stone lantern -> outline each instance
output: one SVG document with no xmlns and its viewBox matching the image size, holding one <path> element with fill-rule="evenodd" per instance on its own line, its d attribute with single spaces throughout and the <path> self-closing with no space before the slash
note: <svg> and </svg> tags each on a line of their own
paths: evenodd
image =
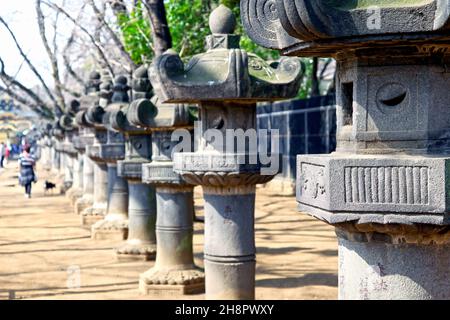
<svg viewBox="0 0 450 320">
<path fill-rule="evenodd" d="M 80 115 L 79 122 L 86 122 L 86 127 L 90 126 L 93 131 L 93 139 L 92 143 L 86 145 L 86 155 L 93 161 L 94 173 L 94 182 L 93 203 L 92 207 L 89 207 L 82 211 L 81 216 L 81 222 L 83 226 L 90 227 L 97 222 L 103 219 L 106 213 L 108 197 L 108 174 L 106 162 L 100 155 L 100 151 L 101 145 L 106 143 L 107 139 L 107 135 L 106 130 L 102 123 L 104 113 L 104 109 L 109 101 L 111 97 L 111 91 L 112 81 L 108 74 L 103 74 L 100 79 L 100 86 L 93 81 L 93 88 L 88 97 L 89 104 L 89 108 Z M 97 74 L 92 75 L 97 77 Z"/>
<path fill-rule="evenodd" d="M 123 240 L 127 239 L 128 233 L 128 183 L 124 178 L 117 175 L 117 161 L 125 159 L 125 142 L 123 133 L 116 130 L 111 126 L 110 120 L 113 113 L 125 107 L 129 104 L 129 98 L 128 94 L 129 88 L 126 77 L 122 76 L 118 76 L 115 80 L 112 90 L 111 102 L 106 105 L 103 109 L 102 123 L 97 124 L 105 130 L 106 140 L 99 145 L 97 156 L 106 163 L 108 175 L 108 196 L 106 214 L 104 218 L 92 225 L 92 238 L 96 240 Z"/>
<path fill-rule="evenodd" d="M 51 152 L 52 145 L 51 136 L 51 131 L 52 125 L 49 123 L 45 123 L 42 128 L 41 130 L 42 134 L 42 138 L 40 139 L 39 143 L 41 150 L 41 158 L 40 160 L 44 169 L 47 170 L 51 170 L 52 165 Z"/>
<path fill-rule="evenodd" d="M 58 119 L 54 121 L 52 130 L 53 144 L 54 151 L 53 158 L 53 168 L 56 174 L 57 183 L 64 183 L 64 160 L 63 151 L 64 131 L 61 126 L 58 117 Z M 63 190 L 63 186 L 60 186 L 62 192 Z"/>
<path fill-rule="evenodd" d="M 198 103 L 200 108 L 200 136 L 196 152 L 175 153 L 174 168 L 188 184 L 202 185 L 205 201 L 205 263 L 206 295 L 207 299 L 255 299 L 255 261 L 254 210 L 256 185 L 270 181 L 279 170 L 272 170 L 260 161 L 256 129 L 256 107 L 258 101 L 272 101 L 296 96 L 299 88 L 301 76 L 301 62 L 295 58 L 284 58 L 276 65 L 270 65 L 260 58 L 239 48 L 240 36 L 233 34 L 237 21 L 230 9 L 221 5 L 210 15 L 210 28 L 213 34 L 207 38 L 207 52 L 196 56 L 185 66 L 179 56 L 172 52 L 168 52 L 155 60 L 151 68 L 150 77 L 156 93 L 164 103 Z M 234 141 L 239 140 L 239 131 L 244 137 L 243 145 L 237 146 Z M 247 137 L 251 143 L 244 143 Z M 274 156 L 275 161 L 279 161 L 279 157 Z"/>
<path fill-rule="evenodd" d="M 66 195 L 73 204 L 77 198 L 81 197 L 82 193 L 82 158 L 80 159 L 78 154 L 78 150 L 75 146 L 78 135 L 78 128 L 75 119 L 76 114 L 79 110 L 80 104 L 78 100 L 72 100 L 67 108 L 66 113 L 61 117 L 60 121 L 61 125 L 65 130 L 64 152 L 66 156 L 66 175 L 65 179 L 66 183 Z"/>
<path fill-rule="evenodd" d="M 297 199 L 301 210 L 336 227 L 339 244 L 339 298 L 344 299 L 450 299 L 450 266 L 449 189 L 450 115 L 448 108 L 450 97 L 449 49 L 450 1 L 351 1 L 272 1 L 242 0 L 241 5 L 242 18 L 251 38 L 261 45 L 280 50 L 285 54 L 302 56 L 333 57 L 337 60 L 337 151 L 329 156 L 298 156 Z"/>
<path fill-rule="evenodd" d="M 155 266 L 140 276 L 139 288 L 141 293 L 150 295 L 155 294 L 159 295 L 182 294 L 191 294 L 204 292 L 204 275 L 202 270 L 195 266 L 193 259 L 193 222 L 194 214 L 193 185 L 187 183 L 177 174 L 173 170 L 173 157 L 174 149 L 178 144 L 179 139 L 177 132 L 187 136 L 184 142 L 191 146 L 191 134 L 195 112 L 189 105 L 175 104 L 162 104 L 156 95 L 151 100 L 143 99 L 134 101 L 127 114 L 128 121 L 134 125 L 149 129 L 152 133 L 152 160 L 142 166 L 142 181 L 155 187 L 157 208 L 156 232 L 157 246 Z"/>
<path fill-rule="evenodd" d="M 119 260 L 150 260 L 155 258 L 156 252 L 156 236 L 155 232 L 156 214 L 156 203 L 154 186 L 142 183 L 142 165 L 151 161 L 151 133 L 148 129 L 132 125 L 128 120 L 128 116 L 131 116 L 131 109 L 130 105 L 124 105 L 121 109 L 111 113 L 110 123 L 113 128 L 124 133 L 126 147 L 125 160 L 118 161 L 117 166 L 118 176 L 127 180 L 129 191 L 128 210 L 129 228 L 127 241 L 115 251 Z M 132 97 L 134 101 L 131 104 L 150 98 L 152 93 L 152 88 L 148 76 L 148 66 L 144 65 L 136 70 L 133 77 L 133 91 Z"/>
<path fill-rule="evenodd" d="M 97 72 L 92 72 L 89 77 L 88 86 L 88 91 L 87 95 L 83 96 L 80 101 L 80 109 L 75 116 L 75 120 L 79 130 L 78 138 L 74 142 L 74 146 L 82 157 L 83 169 L 82 176 L 82 197 L 75 201 L 74 210 L 76 214 L 80 214 L 85 210 L 92 207 L 94 203 L 94 186 L 96 182 L 94 178 L 94 163 L 87 153 L 87 147 L 93 144 L 94 140 L 94 127 L 88 123 L 86 119 L 86 112 L 92 105 L 96 105 L 98 103 L 100 86 L 100 74 Z"/>
</svg>

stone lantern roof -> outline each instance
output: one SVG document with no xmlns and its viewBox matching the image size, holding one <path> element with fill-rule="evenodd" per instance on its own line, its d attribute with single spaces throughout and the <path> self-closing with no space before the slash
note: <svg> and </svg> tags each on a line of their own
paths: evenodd
<svg viewBox="0 0 450 320">
<path fill-rule="evenodd" d="M 332 55 L 343 48 L 393 45 L 393 41 L 398 44 L 427 43 L 436 45 L 448 43 L 450 23 L 450 0 L 362 0 L 358 1 L 350 0 L 297 0 L 293 1 L 273 0 L 242 0 L 241 5 L 242 21 L 247 32 L 252 40 L 265 47 L 281 50 L 286 54 L 301 56 L 319 56 Z"/>
<path fill-rule="evenodd" d="M 194 56 L 185 66 L 178 54 L 171 50 L 156 59 L 150 68 L 150 75 L 155 91 L 163 102 L 180 103 L 206 101 L 221 101 L 226 100 L 230 101 L 253 102 L 263 100 L 277 100 L 296 95 L 301 75 L 302 66 L 299 60 L 295 58 L 284 58 L 277 64 L 270 64 L 259 57 L 239 48 L 239 36 L 233 34 L 236 23 L 235 18 L 230 9 L 221 4 L 212 14 L 210 20 L 210 28 L 213 34 L 207 38 L 207 52 Z"/>
</svg>

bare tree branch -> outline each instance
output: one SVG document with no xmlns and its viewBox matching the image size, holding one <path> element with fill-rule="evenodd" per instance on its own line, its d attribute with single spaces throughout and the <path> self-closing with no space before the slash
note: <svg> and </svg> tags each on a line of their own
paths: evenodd
<svg viewBox="0 0 450 320">
<path fill-rule="evenodd" d="M 64 110 L 66 106 L 64 98 L 62 91 L 62 85 L 59 72 L 59 67 L 57 57 L 55 56 L 55 52 L 52 52 L 46 34 L 45 18 L 41 6 L 41 0 L 36 0 L 35 5 L 37 16 L 37 20 L 41 38 L 46 51 L 50 61 L 52 70 L 52 74 L 55 84 L 55 88 L 56 96 L 59 106 Z M 56 47 L 56 39 L 54 44 Z M 55 27 L 55 34 L 56 32 L 56 25 Z"/>
<path fill-rule="evenodd" d="M 57 5 L 53 3 L 45 2 L 47 1 L 35 0 L 41 2 L 51 8 L 57 11 L 59 11 L 67 18 L 84 33 L 86 34 L 91 41 L 95 48 L 103 65 L 105 66 L 112 75 L 114 75 L 114 71 L 108 60 L 108 59 L 105 53 L 102 48 L 102 46 L 89 31 L 85 28 L 69 14 L 62 8 Z"/>
<path fill-rule="evenodd" d="M 5 68 L 4 62 L 0 57 L 0 79 L 4 82 L 6 86 L 5 90 L 10 93 L 11 96 L 19 96 L 16 90 L 20 91 L 31 99 L 34 103 L 42 108 L 49 109 L 45 102 L 34 92 L 18 81 L 6 73 Z M 21 98 L 24 99 L 26 98 Z"/>
<path fill-rule="evenodd" d="M 87 83 L 73 70 L 72 66 L 72 62 L 68 56 L 68 52 L 70 48 L 74 42 L 75 33 L 75 29 L 74 29 L 65 46 L 62 52 L 62 57 L 64 65 L 66 71 L 76 82 L 82 86 L 85 93 L 87 92 Z"/>
<path fill-rule="evenodd" d="M 13 40 L 20 54 L 33 73 L 39 81 L 47 95 L 52 101 L 55 105 L 56 107 L 57 103 L 57 102 L 53 94 L 46 83 L 45 82 L 43 78 L 36 68 L 30 60 L 27 55 L 24 51 L 22 47 L 19 43 L 14 33 L 4 19 L 0 16 L 0 23 L 3 24 Z"/>
<path fill-rule="evenodd" d="M 19 95 L 14 91 L 9 88 L 6 88 L 0 85 L 0 92 L 7 94 L 9 96 L 16 101 L 31 108 L 31 109 L 39 115 L 47 119 L 53 119 L 53 114 L 51 110 L 47 107 L 42 105 L 38 106 L 34 105 L 31 101 Z"/>
<path fill-rule="evenodd" d="M 130 55 L 126 50 L 124 45 L 117 35 L 111 28 L 106 21 L 104 15 L 97 7 L 94 0 L 90 0 L 90 3 L 93 10 L 100 25 L 104 28 L 111 38 L 114 44 L 115 44 L 121 55 L 129 65 L 129 71 L 135 70 L 136 66 Z"/>
</svg>

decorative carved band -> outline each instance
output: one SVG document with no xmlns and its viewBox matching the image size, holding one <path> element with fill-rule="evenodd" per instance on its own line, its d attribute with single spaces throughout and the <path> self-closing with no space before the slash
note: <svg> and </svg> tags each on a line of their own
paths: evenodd
<svg viewBox="0 0 450 320">
<path fill-rule="evenodd" d="M 367 242 L 375 242 L 400 245 L 403 244 L 419 244 L 423 245 L 444 244 L 450 244 L 450 226 L 440 226 L 424 224 L 412 224 L 408 225 L 404 224 L 384 224 L 368 223 L 360 224 L 356 222 L 349 222 L 336 225 L 336 233 L 339 238 L 350 241 L 366 243 Z"/>
<path fill-rule="evenodd" d="M 207 186 L 212 187 L 229 187 L 246 185 L 250 185 L 263 184 L 268 182 L 273 179 L 273 176 L 266 175 L 262 175 L 258 172 L 259 173 L 241 173 L 219 172 L 181 172 L 181 175 L 186 182 L 190 184 L 197 185 Z"/>
<path fill-rule="evenodd" d="M 173 171 L 173 162 L 161 162 L 155 161 L 151 163 L 142 166 L 142 181 L 145 183 L 155 185 L 186 185 L 186 183 L 179 174 Z"/>
<path fill-rule="evenodd" d="M 104 159 L 106 161 L 112 161 L 123 160 L 125 157 L 125 145 L 120 143 L 116 144 L 112 144 L 100 145 L 100 157 Z"/>
<path fill-rule="evenodd" d="M 345 167 L 345 203 L 352 203 L 396 204 L 413 204 L 429 205 L 429 167 L 398 166 L 396 167 Z"/>
<path fill-rule="evenodd" d="M 123 161 L 119 161 L 117 164 L 118 172 L 118 176 L 127 179 L 139 179 L 139 181 L 142 177 L 142 165 L 146 162 L 130 161 L 125 160 Z"/>
</svg>

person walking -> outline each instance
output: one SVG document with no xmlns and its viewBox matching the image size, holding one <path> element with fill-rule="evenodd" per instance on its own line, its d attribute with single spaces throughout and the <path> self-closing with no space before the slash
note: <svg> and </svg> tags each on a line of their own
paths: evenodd
<svg viewBox="0 0 450 320">
<path fill-rule="evenodd" d="M 0 146 L 0 168 L 4 168 L 4 161 L 6 153 L 6 146 L 3 141 L 2 143 L 1 141 Z"/>
<path fill-rule="evenodd" d="M 25 189 L 25 198 L 31 198 L 32 183 L 36 181 L 36 176 L 34 171 L 35 165 L 35 160 L 30 152 L 31 148 L 29 145 L 25 145 L 22 153 L 19 158 L 20 171 L 19 178 L 19 182 Z"/>
</svg>

